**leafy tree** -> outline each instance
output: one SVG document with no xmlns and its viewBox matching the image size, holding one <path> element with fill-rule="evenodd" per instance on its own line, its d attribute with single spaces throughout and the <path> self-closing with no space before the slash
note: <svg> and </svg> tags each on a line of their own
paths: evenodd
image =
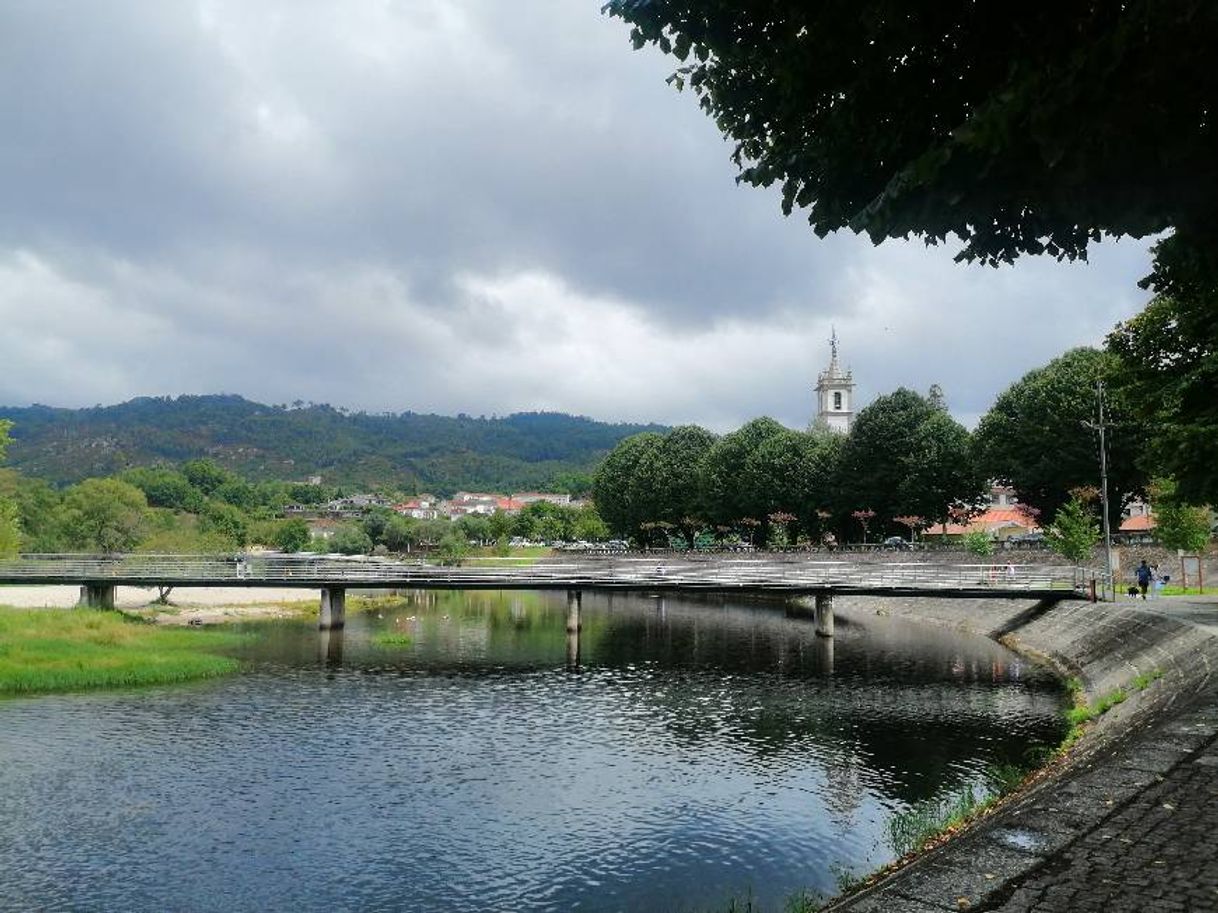
<svg viewBox="0 0 1218 913">
<path fill-rule="evenodd" d="M 968 553 L 981 557 L 987 557 L 994 554 L 995 546 L 992 537 L 986 532 L 978 530 L 964 534 L 962 538 L 962 545 Z"/>
<path fill-rule="evenodd" d="M 456 566 L 460 565 L 469 551 L 468 542 L 455 530 L 450 530 L 440 539 L 436 552 L 436 556 L 440 564 L 450 566 Z"/>
<path fill-rule="evenodd" d="M 17 506 L 12 502 L 0 497 L 0 557 L 10 557 L 16 555 L 21 549 L 22 539 Z"/>
<path fill-rule="evenodd" d="M 801 529 L 813 537 L 821 532 L 821 510 L 833 502 L 837 468 L 843 438 L 836 433 L 819 430 L 801 432 L 783 428 L 780 432 L 766 437 L 748 457 L 741 469 L 742 482 L 746 489 L 754 493 L 759 502 L 754 507 L 764 506 L 766 519 L 772 527 L 776 515 L 791 518 L 781 521 L 787 528 L 785 538 L 794 544 Z"/>
<path fill-rule="evenodd" d="M 286 553 L 295 553 L 300 551 L 311 543 L 312 537 L 308 524 L 302 519 L 294 518 L 286 521 L 279 526 L 274 543 L 277 548 Z"/>
<path fill-rule="evenodd" d="M 63 538 L 62 507 L 62 496 L 42 480 L 25 477 L 11 470 L 0 470 L 0 502 L 7 501 L 16 507 L 19 529 L 22 535 L 21 549 L 32 552 L 52 552 L 61 551 L 68 547 Z"/>
<path fill-rule="evenodd" d="M 387 523 L 382 535 L 382 542 L 390 550 L 396 552 L 408 552 L 419 540 L 419 522 L 406 516 L 395 515 Z"/>
<path fill-rule="evenodd" d="M 701 465 L 715 442 L 715 436 L 699 426 L 689 425 L 676 428 L 664 435 L 658 446 L 649 449 L 640 464 L 636 484 L 648 494 L 647 520 L 663 522 L 684 537 L 689 547 L 693 547 L 697 534 L 704 524 L 703 504 L 699 486 Z"/>
<path fill-rule="evenodd" d="M 205 499 L 201 491 L 191 484 L 183 472 L 163 467 L 137 467 L 123 473 L 121 478 L 139 488 L 144 492 L 150 506 L 168 508 L 196 513 L 202 509 Z"/>
<path fill-rule="evenodd" d="M 558 474 L 551 479 L 544 490 L 569 494 L 574 498 L 586 496 L 591 492 L 593 484 L 593 477 L 590 473 L 582 472 L 566 472 Z"/>
<path fill-rule="evenodd" d="M 547 543 L 553 543 L 567 538 L 565 532 L 566 527 L 561 517 L 551 514 L 540 516 L 536 524 L 535 538 Z"/>
<path fill-rule="evenodd" d="M 1052 523 L 1046 530 L 1046 542 L 1051 549 L 1071 561 L 1080 562 L 1089 560 L 1100 537 L 1100 526 L 1090 506 L 1091 497 L 1077 491 L 1057 510 Z"/>
<path fill-rule="evenodd" d="M 1109 378 L 1118 366 L 1113 357 L 1091 348 L 1077 348 L 1030 372 L 1003 392 L 979 423 L 974 436 L 975 453 L 982 469 L 991 477 L 1014 486 L 1022 501 L 1051 517 L 1068 499 L 1071 488 L 1097 484 L 1100 475 L 1098 435 L 1085 425 L 1098 419 L 1097 381 Z M 1146 479 L 1136 462 L 1145 440 L 1118 395 L 1107 397 L 1107 421 L 1113 426 L 1107 437 L 1111 505 L 1110 522 L 1118 525 L 1121 505 L 1141 490 Z"/>
<path fill-rule="evenodd" d="M 234 476 L 227 470 L 219 466 L 213 461 L 209 459 L 195 459 L 185 462 L 182 466 L 182 472 L 191 484 L 209 497 L 223 485 L 234 480 Z"/>
<path fill-rule="evenodd" d="M 19 512 L 16 503 L 0 494 L 0 556 L 16 555 L 20 550 L 22 539 Z M 9 442 L 12 422 L 0 420 L 0 462 L 4 459 Z"/>
<path fill-rule="evenodd" d="M 460 532 L 466 539 L 482 543 L 489 541 L 493 538 L 491 522 L 488 517 L 476 515 L 468 515 L 457 519 L 456 525 Z"/>
<path fill-rule="evenodd" d="M 144 493 L 133 485 L 114 478 L 87 479 L 67 490 L 64 497 L 64 510 L 60 519 L 69 547 L 107 552 L 125 552 L 135 548 L 143 536 L 148 507 Z"/>
<path fill-rule="evenodd" d="M 764 542 L 768 521 L 763 519 L 773 512 L 769 478 L 765 472 L 746 472 L 751 460 L 755 468 L 758 464 L 757 453 L 770 438 L 785 438 L 790 431 L 770 417 L 761 417 L 747 423 L 739 429 L 720 438 L 706 454 L 702 463 L 701 487 L 705 513 L 712 524 L 728 526 L 737 525 L 744 517 L 758 521 L 760 537 Z"/>
<path fill-rule="evenodd" d="M 1164 4 L 1143 0 L 1119 4 L 1072 2 L 1021 8 L 1018 16 L 996 16 L 987 5 L 958 0 L 906 7 L 870 0 L 845 6 L 825 0 L 777 0 L 743 4 L 729 0 L 608 0 L 606 11 L 630 22 L 635 48 L 651 42 L 683 63 L 670 80 L 692 89 L 701 105 L 733 142 L 741 180 L 757 186 L 781 185 L 783 212 L 802 208 L 819 236 L 847 227 L 876 241 L 917 234 L 934 243 L 954 234 L 965 242 L 960 258 L 996 263 L 1026 253 L 1079 258 L 1102 233 L 1142 237 L 1174 227 L 1193 249 L 1206 249 L 1205 226 L 1213 226 L 1218 192 L 1218 129 L 1211 114 L 1218 87 L 1211 51 L 1218 38 L 1218 8 L 1201 0 Z"/>
<path fill-rule="evenodd" d="M 501 540 L 505 540 L 512 535 L 514 524 L 514 517 L 505 511 L 497 509 L 489 518 L 491 537 L 497 541 Z"/>
<path fill-rule="evenodd" d="M 876 511 L 869 508 L 860 508 L 851 512 L 851 516 L 859 525 L 862 531 L 862 541 L 866 544 L 869 531 L 870 524 L 876 515 Z"/>
<path fill-rule="evenodd" d="M 248 520 L 240 509 L 225 502 L 212 500 L 207 502 L 200 516 L 200 528 L 205 532 L 214 533 L 223 537 L 235 547 L 241 547 L 247 544 L 249 537 Z"/>
<path fill-rule="evenodd" d="M 1141 314 L 1122 324 L 1108 337 L 1107 348 L 1119 361 L 1112 380 L 1133 421 L 1147 432 L 1140 437 L 1146 446 L 1144 468 L 1176 477 L 1181 495 L 1199 503 L 1218 503 L 1218 400 L 1218 289 L 1212 288 L 1185 298 L 1158 295 Z"/>
<path fill-rule="evenodd" d="M 436 545 L 452 530 L 452 523 L 446 519 L 419 521 L 417 525 L 417 540 L 419 544 Z"/>
<path fill-rule="evenodd" d="M 621 535 L 636 538 L 642 538 L 642 524 L 652 519 L 650 495 L 642 481 L 641 468 L 663 444 L 662 435 L 652 432 L 645 432 L 622 440 L 606 457 L 594 475 L 593 496 L 598 512 L 612 530 Z"/>
<path fill-rule="evenodd" d="M 360 520 L 361 527 L 374 545 L 383 543 L 384 532 L 391 521 L 397 514 L 387 508 L 372 508 Z"/>
<path fill-rule="evenodd" d="M 215 488 L 211 493 L 212 497 L 248 512 L 260 504 L 259 494 L 255 487 L 243 479 L 232 477 Z"/>
<path fill-rule="evenodd" d="M 1181 500 L 1175 480 L 1169 478 L 1155 479 L 1148 488 L 1153 506 L 1156 525 L 1155 534 L 1158 541 L 1164 548 L 1174 551 L 1179 550 L 1190 553 L 1202 552 L 1211 538 L 1211 525 L 1210 514 L 1208 508 L 1189 505 Z"/>
<path fill-rule="evenodd" d="M 973 460 L 968 432 L 935 404 L 911 390 L 903 388 L 877 399 L 859 414 L 842 448 L 839 477 L 840 504 L 844 507 L 872 509 L 886 527 L 898 516 L 917 515 L 933 522 L 945 520 L 954 505 L 977 501 L 984 487 L 984 478 Z"/>
<path fill-rule="evenodd" d="M 602 541 L 609 538 L 611 532 L 593 505 L 586 505 L 577 509 L 575 516 L 572 522 L 570 535 L 572 539 L 582 541 Z"/>
<path fill-rule="evenodd" d="M 204 528 L 196 515 L 176 512 L 166 508 L 151 508 L 146 517 L 145 532 L 136 548 L 139 552 L 153 554 L 219 554 L 229 552 L 234 548 L 232 541 L 214 530 Z"/>
<path fill-rule="evenodd" d="M 367 554 L 372 551 L 374 544 L 368 535 L 358 524 L 352 523 L 339 526 L 329 540 L 328 544 L 331 551 L 347 555 Z"/>
</svg>

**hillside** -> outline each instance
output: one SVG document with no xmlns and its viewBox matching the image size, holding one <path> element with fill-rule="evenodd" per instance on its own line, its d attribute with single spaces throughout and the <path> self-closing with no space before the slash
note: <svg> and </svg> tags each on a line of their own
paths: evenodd
<svg viewBox="0 0 1218 913">
<path fill-rule="evenodd" d="M 25 408 L 0 407 L 0 417 L 14 422 L 8 465 L 58 484 L 114 473 L 130 467 L 208 457 L 250 479 L 301 479 L 318 473 L 326 482 L 363 486 L 388 485 L 445 494 L 458 489 L 520 490 L 546 486 L 565 475 L 589 472 L 621 438 L 646 430 L 664 430 L 658 426 L 610 424 L 558 413 L 520 413 L 501 418 L 452 417 L 418 413 L 384 414 L 350 413 L 327 405 L 269 406 L 230 395 L 139 398 L 118 405 L 80 409 L 63 409 L 37 405 Z"/>
</svg>

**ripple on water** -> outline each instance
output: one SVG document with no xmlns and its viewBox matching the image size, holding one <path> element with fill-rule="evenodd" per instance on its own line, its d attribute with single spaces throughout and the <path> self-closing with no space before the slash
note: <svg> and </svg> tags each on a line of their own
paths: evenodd
<svg viewBox="0 0 1218 913">
<path fill-rule="evenodd" d="M 896 809 L 982 776 L 987 765 L 1011 759 L 1036 740 L 1053 740 L 1060 695 L 1045 679 L 990 642 L 878 623 L 877 632 L 842 626 L 831 662 L 807 627 L 770 610 L 728 603 L 692 605 L 669 599 L 659 620 L 653 600 L 587 598 L 582 673 L 566 672 L 562 601 L 534 595 L 526 604 L 471 594 L 465 601 L 415 607 L 414 646 L 387 654 L 369 644 L 377 620 L 356 616 L 349 626 L 341 665 L 319 665 L 307 626 L 280 625 L 249 657 L 255 670 L 239 678 L 179 688 L 0 702 L 0 909 L 482 911 L 655 910 L 712 906 L 749 891 L 767 905 L 800 888 L 833 889 L 831 865 L 858 870 L 887 859 L 883 826 Z"/>
</svg>

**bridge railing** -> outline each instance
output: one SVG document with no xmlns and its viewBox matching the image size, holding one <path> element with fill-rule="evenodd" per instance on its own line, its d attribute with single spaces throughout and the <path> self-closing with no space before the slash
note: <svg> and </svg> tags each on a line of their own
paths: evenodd
<svg viewBox="0 0 1218 913">
<path fill-rule="evenodd" d="M 0 561 L 0 579 L 12 582 L 72 581 L 101 583 L 110 580 L 152 584 L 247 585 L 253 583 L 310 586 L 319 582 L 387 587 L 432 584 L 492 586 L 499 582 L 519 588 L 526 581 L 542 586 L 682 586 L 692 588 L 760 588 L 798 591 L 815 588 L 963 590 L 1085 590 L 1093 574 L 1088 569 L 1071 566 L 988 564 L 933 564 L 922 562 L 853 563 L 848 561 L 768 561 L 723 559 L 712 564 L 627 556 L 582 564 L 568 560 L 507 567 L 449 567 L 377 558 L 347 559 L 327 556 L 101 555 L 32 554 Z"/>
</svg>

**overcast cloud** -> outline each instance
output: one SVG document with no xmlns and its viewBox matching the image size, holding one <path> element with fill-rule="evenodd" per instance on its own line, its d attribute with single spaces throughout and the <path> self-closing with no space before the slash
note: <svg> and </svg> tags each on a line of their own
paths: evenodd
<svg viewBox="0 0 1218 913">
<path fill-rule="evenodd" d="M 697 421 L 724 430 L 763 413 L 800 427 L 811 418 L 813 384 L 834 325 L 864 401 L 898 386 L 942 385 L 955 415 L 971 424 L 1004 386 L 1073 345 L 1092 344 L 1146 301 L 1134 283 L 1149 270 L 1148 242 L 1105 243 L 1087 265 L 1028 259 L 1003 270 L 955 265 L 951 249 L 896 242 L 877 248 L 849 234 L 818 240 L 800 217 L 782 218 L 775 194 L 736 185 L 728 146 L 691 97 L 664 85 L 672 65 L 654 50 L 632 52 L 624 25 L 599 14 L 600 0 L 332 0 L 101 1 L 81 3 L 11 0 L 0 7 L 0 322 L 0 403 L 88 406 L 142 395 L 230 392 L 267 402 L 324 401 L 357 409 L 485 414 L 549 408 L 611 420 Z"/>
</svg>

